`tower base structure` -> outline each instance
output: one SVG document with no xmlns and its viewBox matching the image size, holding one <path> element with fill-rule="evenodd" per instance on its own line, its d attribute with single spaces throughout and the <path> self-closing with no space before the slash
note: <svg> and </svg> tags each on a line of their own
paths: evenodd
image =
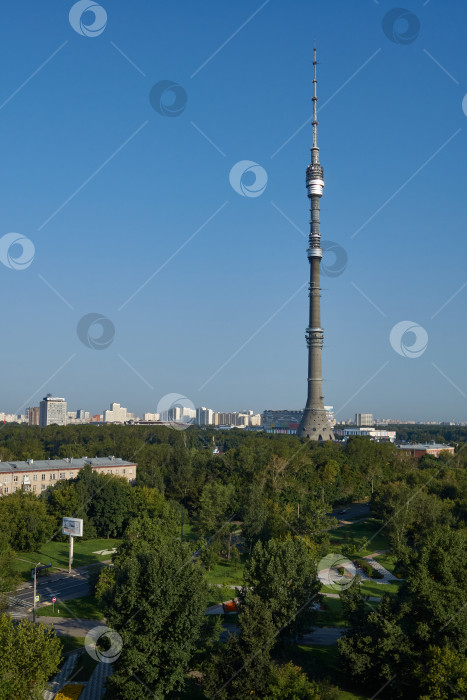
<svg viewBox="0 0 467 700">
<path fill-rule="evenodd" d="M 334 440 L 333 432 L 326 413 L 325 409 L 309 408 L 305 408 L 303 416 L 299 427 L 296 434 L 300 437 L 317 441 L 323 441 Z"/>
</svg>

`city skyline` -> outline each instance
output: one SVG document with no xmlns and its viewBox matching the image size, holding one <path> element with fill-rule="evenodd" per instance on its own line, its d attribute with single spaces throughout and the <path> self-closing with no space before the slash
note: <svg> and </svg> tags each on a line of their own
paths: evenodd
<svg viewBox="0 0 467 700">
<path fill-rule="evenodd" d="M 101 35 L 88 39 L 69 26 L 68 11 L 12 8 L 1 39 L 10 64 L 0 84 L 0 132 L 5 180 L 0 226 L 0 283 L 4 300 L 4 331 L 10 341 L 2 346 L 4 373 L 2 404 L 12 414 L 38 403 L 48 389 L 73 399 L 74 406 L 105 406 L 112 395 L 141 414 L 170 392 L 180 392 L 198 406 L 303 407 L 303 321 L 306 310 L 306 202 L 302 191 L 311 116 L 312 39 L 316 37 L 320 58 L 321 149 L 328 176 L 321 235 L 326 242 L 322 283 L 326 293 L 324 395 L 339 419 L 357 412 L 363 404 L 375 415 L 423 416 L 428 420 L 467 420 L 464 350 L 467 332 L 462 322 L 466 290 L 463 186 L 466 166 L 459 154 L 465 144 L 467 69 L 462 31 L 467 15 L 464 4 L 455 0 L 447 10 L 434 3 L 407 3 L 421 26 L 412 37 L 389 31 L 383 20 L 389 8 L 369 2 L 358 7 L 342 2 L 277 6 L 269 2 L 234 36 L 253 11 L 246 1 L 225 9 L 209 2 L 206 18 L 190 7 L 166 7 L 161 28 L 156 7 L 107 8 L 108 23 Z M 154 97 L 164 80 L 182 87 L 179 113 L 169 118 Z M 22 235 L 34 244 L 21 269 Z M 89 329 L 94 324 L 103 329 L 101 346 Z M 416 354 L 409 355 L 413 337 L 419 338 Z M 239 176 L 234 166 L 247 162 Z"/>
</svg>

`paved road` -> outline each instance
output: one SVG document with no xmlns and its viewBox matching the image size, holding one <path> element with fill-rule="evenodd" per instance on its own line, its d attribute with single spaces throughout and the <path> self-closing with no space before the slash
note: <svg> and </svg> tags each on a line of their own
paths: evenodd
<svg viewBox="0 0 467 700">
<path fill-rule="evenodd" d="M 347 628 L 328 627 L 330 628 L 314 628 L 313 631 L 303 637 L 299 643 L 307 646 L 320 645 L 332 645 L 336 644 L 338 638 L 344 634 Z"/>
<path fill-rule="evenodd" d="M 89 579 L 89 572 L 87 568 L 81 569 L 77 569 L 70 575 L 66 572 L 54 574 L 46 577 L 38 577 L 37 584 L 37 594 L 40 595 L 40 600 L 36 607 L 52 604 L 52 596 L 57 598 L 56 605 L 59 606 L 60 602 L 83 596 L 90 593 Z M 10 596 L 10 603 L 7 612 L 16 618 L 26 617 L 33 606 L 33 581 L 22 585 L 14 595 Z"/>
<path fill-rule="evenodd" d="M 370 516 L 370 508 L 368 504 L 362 503 L 351 503 L 351 504 L 340 506 L 332 510 L 332 514 L 335 518 L 348 520 L 356 518 L 362 518 Z M 346 514 L 338 514 L 342 510 L 346 510 Z"/>
</svg>

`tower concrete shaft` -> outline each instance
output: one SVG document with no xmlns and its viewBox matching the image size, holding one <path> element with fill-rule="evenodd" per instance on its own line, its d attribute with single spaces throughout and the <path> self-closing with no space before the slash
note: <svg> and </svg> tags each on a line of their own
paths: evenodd
<svg viewBox="0 0 467 700">
<path fill-rule="evenodd" d="M 309 324 L 306 330 L 306 339 L 308 350 L 308 392 L 307 401 L 302 420 L 297 431 L 298 436 L 314 440 L 324 440 L 335 439 L 324 407 L 322 391 L 322 366 L 321 359 L 324 336 L 321 326 L 320 307 L 321 292 L 320 283 L 320 265 L 322 257 L 319 210 L 319 204 L 324 186 L 324 172 L 319 160 L 319 149 L 317 143 L 317 64 L 315 47 L 314 51 L 313 106 L 313 144 L 311 150 L 311 162 L 306 171 L 306 184 L 310 205 L 310 223 L 309 246 L 307 252 L 310 265 L 309 304 Z"/>
</svg>

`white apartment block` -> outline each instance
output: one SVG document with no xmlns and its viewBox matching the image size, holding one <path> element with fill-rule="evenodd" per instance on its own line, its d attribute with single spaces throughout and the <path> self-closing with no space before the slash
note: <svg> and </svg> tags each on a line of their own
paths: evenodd
<svg viewBox="0 0 467 700">
<path fill-rule="evenodd" d="M 103 414 L 103 419 L 105 423 L 123 423 L 131 418 L 126 408 L 122 407 L 119 403 L 110 403 L 110 410 L 105 410 Z"/>
</svg>

